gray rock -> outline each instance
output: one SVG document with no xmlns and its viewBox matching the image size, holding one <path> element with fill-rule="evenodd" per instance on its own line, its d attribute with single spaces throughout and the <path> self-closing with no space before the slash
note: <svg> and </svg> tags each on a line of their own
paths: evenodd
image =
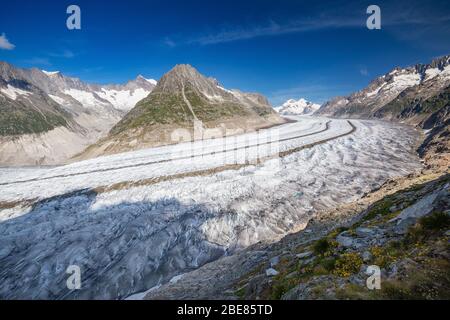
<svg viewBox="0 0 450 320">
<path fill-rule="evenodd" d="M 266 275 L 269 276 L 269 277 L 278 275 L 279 273 L 278 271 L 272 268 L 268 268 L 270 269 L 266 269 Z"/>
<path fill-rule="evenodd" d="M 300 273 L 296 271 L 294 271 L 290 273 L 285 277 L 288 279 L 295 277 Z"/>
<path fill-rule="evenodd" d="M 444 195 L 444 193 L 449 194 L 444 188 L 444 190 L 440 190 L 426 196 L 421 199 L 405 209 L 396 217 L 389 222 L 397 221 L 397 225 L 401 224 L 404 220 L 408 219 L 410 222 L 412 218 L 416 220 L 419 218 L 424 216 L 428 214 L 433 210 L 435 201 L 438 197 Z"/>
<path fill-rule="evenodd" d="M 387 271 L 388 277 L 390 278 L 395 277 L 398 273 L 398 269 L 399 269 L 397 265 L 398 264 L 392 264 Z"/>
<path fill-rule="evenodd" d="M 310 257 L 313 253 L 310 251 L 306 251 L 308 252 L 305 252 L 297 254 L 296 255 L 297 258 L 301 259 Z"/>
<path fill-rule="evenodd" d="M 362 254 L 362 258 L 364 262 L 369 262 L 372 258 L 372 254 L 368 251 L 364 251 Z"/>
<path fill-rule="evenodd" d="M 361 238 L 368 237 L 375 235 L 376 231 L 373 229 L 361 227 L 357 228 L 356 228 L 355 232 L 358 237 L 363 237 Z"/>
<path fill-rule="evenodd" d="M 265 284 L 266 276 L 263 274 L 259 274 L 251 279 L 248 284 L 245 291 L 246 292 L 246 296 L 255 297 L 259 296 L 263 290 L 265 286 Z"/>
<path fill-rule="evenodd" d="M 392 213 L 398 210 L 398 207 L 395 205 L 394 205 L 390 207 L 389 210 L 391 213 Z"/>
<path fill-rule="evenodd" d="M 357 250 L 368 246 L 368 243 L 365 242 L 357 239 L 353 241 L 352 248 L 357 249 Z"/>
<path fill-rule="evenodd" d="M 353 276 L 349 278 L 349 282 L 353 284 L 361 286 L 364 285 L 365 282 L 363 278 L 359 276 Z"/>
<path fill-rule="evenodd" d="M 413 217 L 408 217 L 410 218 L 406 218 L 400 221 L 399 222 L 394 228 L 394 232 L 399 235 L 403 235 L 406 234 L 410 226 L 414 225 L 416 223 L 417 219 Z"/>
<path fill-rule="evenodd" d="M 314 261 L 316 257 L 314 256 L 310 256 L 312 257 L 301 259 L 300 262 L 300 266 L 305 266 L 309 264 Z"/>
<path fill-rule="evenodd" d="M 336 240 L 341 246 L 346 247 L 352 247 L 354 243 L 354 239 L 350 237 L 344 236 L 341 234 L 336 237 Z"/>
<path fill-rule="evenodd" d="M 276 257 L 272 257 L 270 260 L 270 266 L 272 267 L 276 266 L 279 262 L 280 261 L 280 257 L 278 256 L 274 256 Z"/>
</svg>

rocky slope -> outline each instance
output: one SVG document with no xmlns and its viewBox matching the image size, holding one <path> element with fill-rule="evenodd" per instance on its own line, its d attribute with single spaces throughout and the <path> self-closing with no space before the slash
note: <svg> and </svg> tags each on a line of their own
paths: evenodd
<svg viewBox="0 0 450 320">
<path fill-rule="evenodd" d="M 224 88 L 214 79 L 203 76 L 195 69 L 189 65 L 178 65 L 162 77 L 150 95 L 141 101 L 118 123 L 111 130 L 108 136 L 89 148 L 77 158 L 86 158 L 161 145 L 175 143 L 181 140 L 188 141 L 192 139 L 207 138 L 239 133 L 270 126 L 285 122 L 273 110 L 265 97 L 254 93 L 244 93 L 237 90 L 228 90 Z"/>
<path fill-rule="evenodd" d="M 450 298 L 450 258 L 448 248 L 450 221 L 450 177 L 448 174 L 425 183 L 418 183 L 388 195 L 372 204 L 353 219 L 344 222 L 318 237 L 308 239 L 305 233 L 295 235 L 279 244 L 263 263 L 236 282 L 235 293 L 242 298 L 253 299 L 443 299 Z M 370 264 L 381 268 L 381 285 L 379 289 L 369 290 L 366 284 L 368 278 L 367 269 Z M 305 232 L 314 233 L 313 227 Z"/>
<path fill-rule="evenodd" d="M 433 60 L 430 64 L 424 65 L 420 64 L 406 68 L 395 68 L 390 72 L 372 81 L 367 87 L 362 90 L 345 97 L 338 97 L 325 103 L 317 112 L 317 114 L 337 117 L 362 118 L 380 118 L 392 120 L 397 120 L 417 124 L 424 120 L 441 107 L 440 105 L 435 105 L 429 106 L 430 102 L 437 98 L 441 93 L 448 89 L 450 82 L 450 56 L 446 56 Z"/>
<path fill-rule="evenodd" d="M 318 104 L 313 103 L 302 98 L 298 100 L 290 99 L 288 100 L 280 106 L 275 108 L 274 109 L 279 113 L 285 115 L 302 115 L 311 114 L 318 110 L 321 106 Z"/>
<path fill-rule="evenodd" d="M 130 110 L 138 101 L 144 98 L 149 94 L 156 84 L 154 80 L 148 80 L 140 76 L 124 85 L 107 85 L 103 86 L 84 83 L 78 79 L 67 77 L 58 72 L 49 72 L 37 69 L 21 69 L 4 62 L 0 62 L 0 145 L 0 165 L 9 165 L 57 164 L 62 162 L 96 141 L 108 132 L 111 127 L 119 121 L 126 111 Z"/>
</svg>

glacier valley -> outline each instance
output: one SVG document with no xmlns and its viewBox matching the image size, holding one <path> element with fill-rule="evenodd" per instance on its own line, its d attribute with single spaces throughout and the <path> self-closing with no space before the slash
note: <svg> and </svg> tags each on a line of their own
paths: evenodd
<svg viewBox="0 0 450 320">
<path fill-rule="evenodd" d="M 373 120 L 350 120 L 303 116 L 291 116 L 294 122 L 238 136 L 183 143 L 107 156 L 55 167 L 0 168 L 0 299 L 122 299 L 170 281 L 174 281 L 183 274 L 255 243 L 275 241 L 289 233 L 301 230 L 321 210 L 354 201 L 392 177 L 407 175 L 422 167 L 415 150 L 421 133 L 413 127 Z M 81 268 L 81 289 L 71 291 L 66 287 L 67 267 L 75 264 Z"/>
</svg>

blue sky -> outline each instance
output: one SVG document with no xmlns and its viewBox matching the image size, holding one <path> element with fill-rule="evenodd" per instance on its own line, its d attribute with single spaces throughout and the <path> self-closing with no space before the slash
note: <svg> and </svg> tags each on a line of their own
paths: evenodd
<svg viewBox="0 0 450 320">
<path fill-rule="evenodd" d="M 141 74 L 146 77 L 158 79 L 177 63 L 189 63 L 206 75 L 216 77 L 225 87 L 264 93 L 275 106 L 289 98 L 305 98 L 321 103 L 334 96 L 347 94 L 364 87 L 374 78 L 387 72 L 394 67 L 428 62 L 433 58 L 450 53 L 450 1 L 419 1 L 415 0 L 379 1 L 275 1 L 271 0 L 183 1 L 164 0 L 156 1 L 133 0 L 123 1 L 83 1 L 79 0 L 23 1 L 3 1 L 0 5 L 0 59 L 21 67 L 36 67 L 47 70 L 59 70 L 68 75 L 78 77 L 87 82 L 108 83 L 124 82 Z M 81 7 L 81 30 L 67 30 L 66 25 L 66 9 L 72 3 Z M 366 25 L 366 9 L 372 3 L 381 7 L 381 30 L 367 30 Z"/>
</svg>

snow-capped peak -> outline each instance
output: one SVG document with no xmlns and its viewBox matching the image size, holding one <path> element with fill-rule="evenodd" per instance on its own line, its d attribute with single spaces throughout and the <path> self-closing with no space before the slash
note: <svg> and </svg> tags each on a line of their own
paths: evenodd
<svg viewBox="0 0 450 320">
<path fill-rule="evenodd" d="M 50 71 L 42 70 L 42 72 L 48 76 L 50 76 L 55 75 L 59 73 L 59 71 Z"/>
<path fill-rule="evenodd" d="M 281 114 L 287 114 L 285 115 L 292 114 L 296 115 L 303 114 L 309 114 L 314 112 L 320 108 L 320 105 L 318 104 L 313 103 L 303 98 L 298 99 L 300 100 L 290 99 L 288 100 L 280 106 L 275 108 L 275 110 Z"/>
<path fill-rule="evenodd" d="M 151 84 L 156 86 L 157 82 L 156 80 L 152 79 L 148 79 L 142 76 L 143 75 L 138 75 L 138 78 L 140 78 L 150 83 L 151 83 Z"/>
</svg>

